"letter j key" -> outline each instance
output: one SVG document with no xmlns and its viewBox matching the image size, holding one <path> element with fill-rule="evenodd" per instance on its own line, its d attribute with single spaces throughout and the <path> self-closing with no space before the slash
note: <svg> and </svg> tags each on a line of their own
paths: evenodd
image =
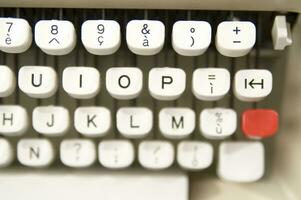
<svg viewBox="0 0 301 200">
<path fill-rule="evenodd" d="M 56 136 L 63 135 L 69 128 L 70 124 L 69 113 L 67 109 L 63 107 L 59 106 L 39 106 L 34 109 L 32 119 L 33 127 L 38 133 L 50 136 Z"/>
</svg>

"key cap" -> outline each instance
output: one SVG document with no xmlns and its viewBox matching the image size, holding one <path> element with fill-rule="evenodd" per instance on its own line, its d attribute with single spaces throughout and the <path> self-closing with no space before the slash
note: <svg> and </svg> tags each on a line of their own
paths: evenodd
<svg viewBox="0 0 301 200">
<path fill-rule="evenodd" d="M 178 21 L 173 25 L 172 34 L 172 45 L 175 51 L 179 54 L 185 56 L 197 56 L 202 54 L 206 51 L 209 46 L 211 42 L 211 27 L 209 23 L 205 21 Z"/>
<path fill-rule="evenodd" d="M 24 66 L 19 70 L 18 77 L 18 85 L 21 91 L 25 93 L 29 96 L 33 98 L 48 98 L 52 96 L 56 93 L 58 86 L 58 80 L 57 75 L 55 71 L 52 67 L 42 66 Z"/>
<path fill-rule="evenodd" d="M 106 87 L 111 96 L 117 99 L 125 100 L 128 99 L 133 99 L 137 97 L 138 97 L 142 90 L 143 82 L 142 72 L 139 68 L 133 67 L 117 67 L 115 68 L 111 68 L 107 70 L 106 75 Z"/>
<path fill-rule="evenodd" d="M 186 75 L 184 71 L 182 69 L 176 68 L 162 67 L 164 68 L 152 68 L 149 73 L 148 87 L 150 92 L 151 96 L 159 100 L 175 100 L 180 97 L 183 92 L 184 92 L 186 85 Z"/>
<path fill-rule="evenodd" d="M 81 39 L 84 46 L 89 53 L 97 55 L 109 55 L 114 53 L 119 49 L 121 41 L 120 26 L 117 21 L 111 20 L 87 20 L 82 24 L 81 31 Z"/>
<path fill-rule="evenodd" d="M 180 166 L 185 169 L 190 170 L 202 170 L 207 168 L 212 164 L 213 160 L 213 148 L 211 144 L 206 142 L 190 141 L 182 141 L 178 144 L 177 153 L 177 161 Z"/>
<path fill-rule="evenodd" d="M 110 110 L 105 107 L 102 107 L 90 106 L 88 107 L 79 107 L 75 110 L 74 117 L 74 124 L 76 131 L 77 131 L 83 135 L 89 137 L 101 137 L 105 135 L 110 129 L 111 125 L 111 115 Z"/>
<path fill-rule="evenodd" d="M 32 121 L 33 129 L 39 133 L 44 135 L 51 136 L 60 136 L 65 134 L 68 130 L 70 126 L 69 112 L 66 108 L 59 106 L 39 106 L 34 108 L 32 117 Z"/>
<path fill-rule="evenodd" d="M 0 98 L 9 96 L 14 92 L 16 85 L 16 81 L 15 76 L 13 72 L 9 67 L 4 65 L 0 65 Z"/>
<path fill-rule="evenodd" d="M 0 168 L 3 168 L 9 166 L 12 162 L 14 158 L 14 154 L 12 145 L 5 139 L 4 138 L 0 138 Z"/>
<path fill-rule="evenodd" d="M 98 93 L 100 89 L 100 74 L 98 70 L 92 67 L 68 67 L 64 69 L 63 74 L 63 78 L 62 82 L 64 90 L 68 93 L 71 97 L 79 99 L 87 99 L 95 97 Z"/>
<path fill-rule="evenodd" d="M 251 109 L 244 111 L 242 115 L 242 128 L 243 132 L 247 137 L 257 139 L 266 138 L 275 135 L 278 130 L 279 123 L 278 114 L 276 111 L 269 109 Z"/>
<path fill-rule="evenodd" d="M 163 108 L 159 113 L 159 127 L 161 132 L 165 137 L 170 138 L 178 138 L 176 139 L 184 138 L 188 136 L 194 131 L 195 127 L 195 115 L 194 111 L 188 108 Z"/>
<path fill-rule="evenodd" d="M 216 47 L 219 52 L 220 53 L 225 56 L 232 57 L 238 57 L 246 55 L 252 48 L 254 46 L 256 39 L 256 28 L 254 24 L 252 22 L 248 21 L 224 21 L 218 25 L 216 35 Z"/>
<path fill-rule="evenodd" d="M 17 147 L 17 154 L 18 160 L 22 165 L 30 167 L 41 168 L 46 167 L 50 165 L 54 159 L 55 155 L 54 154 L 54 150 L 52 144 L 46 139 L 22 139 L 18 142 Z"/>
<path fill-rule="evenodd" d="M 171 143 L 167 141 L 144 141 L 139 144 L 138 151 L 138 158 L 139 162 L 143 167 L 148 169 L 155 170 L 165 169 L 169 167 L 173 164 L 175 155 L 174 150 L 174 149 Z"/>
<path fill-rule="evenodd" d="M 208 138 L 209 139 L 223 139 L 232 135 L 236 131 L 237 125 L 237 116 L 236 112 L 232 109 L 222 108 L 215 108 L 211 109 L 205 109 L 201 112 L 200 117 L 200 130 L 204 137 Z"/>
<path fill-rule="evenodd" d="M 228 70 L 223 68 L 199 68 L 201 69 L 197 69 L 193 72 L 192 85 L 192 90 L 195 97 L 201 100 L 208 101 L 214 101 L 222 99 L 228 92 L 230 88 L 230 74 Z"/>
<path fill-rule="evenodd" d="M 5 136 L 19 136 L 23 134 L 24 134 L 28 127 L 28 117 L 27 112 L 23 107 L 16 105 L 0 105 L 0 134 L 4 135 Z"/>
<path fill-rule="evenodd" d="M 126 41 L 129 49 L 134 53 L 138 55 L 154 55 L 160 52 L 160 51 L 163 47 L 165 38 L 165 29 L 164 25 L 161 21 L 151 20 L 132 20 L 127 24 L 126 29 Z"/>
<path fill-rule="evenodd" d="M 21 200 L 25 198 L 31 200 L 51 200 L 62 199 L 63 196 L 73 200 L 81 200 L 85 199 L 92 200 L 180 200 L 189 200 L 189 186 L 188 175 L 178 170 L 172 170 L 168 172 L 152 172 L 145 170 L 107 170 L 103 170 L 99 168 L 92 168 L 88 170 L 68 170 L 60 167 L 54 170 L 27 170 L 19 173 L 14 170 L 1 170 L 0 188 L 1 198 L 5 200 Z"/>
<path fill-rule="evenodd" d="M 139 138 L 146 137 L 147 135 L 151 130 L 153 126 L 153 114 L 151 110 L 147 108 L 143 107 L 122 107 L 124 108 L 120 108 L 117 112 L 117 120 L 116 125 L 119 132 L 124 136 L 130 138 Z"/>
<path fill-rule="evenodd" d="M 61 162 L 65 165 L 70 167 L 81 168 L 88 167 L 92 165 L 95 162 L 96 158 L 96 151 L 95 144 L 91 141 L 87 139 L 66 139 L 68 140 L 63 140 L 60 145 L 60 156 Z"/>
<path fill-rule="evenodd" d="M 273 78 L 271 72 L 267 70 L 262 69 L 256 70 L 257 69 L 251 70 L 240 70 L 235 74 L 234 81 L 234 93 L 237 98 L 243 101 L 248 101 L 250 102 L 255 101 L 259 101 L 263 99 L 269 95 L 271 93 L 273 85 Z"/>
<path fill-rule="evenodd" d="M 70 21 L 62 20 L 41 20 L 36 23 L 35 28 L 35 42 L 40 49 L 47 54 L 52 55 L 65 55 L 71 52 L 74 48 L 76 44 L 76 34 L 75 29 L 73 25 Z"/>
<path fill-rule="evenodd" d="M 238 142 L 224 142 L 220 144 L 219 151 L 219 156 L 218 160 L 217 173 L 220 178 L 224 180 L 238 182 L 253 182 L 259 180 L 264 174 L 265 169 L 264 147 L 262 143 L 258 142 L 245 142 L 242 141 Z"/>
<path fill-rule="evenodd" d="M 133 163 L 134 159 L 134 149 L 133 145 L 130 141 L 126 140 L 104 140 L 99 143 L 98 152 L 99 157 L 99 161 L 104 167 L 112 169 L 117 169 L 126 168 L 130 166 Z"/>
<path fill-rule="evenodd" d="M 0 18 L 0 49 L 5 52 L 8 53 L 20 53 L 24 52 L 31 46 L 32 40 L 32 32 L 31 28 L 29 24 L 25 19 L 17 18 Z"/>
</svg>

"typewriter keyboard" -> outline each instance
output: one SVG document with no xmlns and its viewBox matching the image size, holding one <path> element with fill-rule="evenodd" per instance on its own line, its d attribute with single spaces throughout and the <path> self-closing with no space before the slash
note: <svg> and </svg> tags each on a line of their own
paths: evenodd
<svg viewBox="0 0 301 200">
<path fill-rule="evenodd" d="M 0 168 L 21 167 L 37 168 L 52 167 L 125 169 L 131 167 L 159 170 L 178 168 L 189 171 L 201 171 L 216 174 L 222 179 L 241 182 L 257 181 L 262 178 L 268 166 L 271 138 L 277 133 L 280 119 L 278 114 L 285 68 L 282 61 L 285 56 L 284 48 L 292 43 L 290 33 L 297 16 L 293 13 L 209 11 L 76 9 L 31 9 L 5 8 L 0 11 Z"/>
</svg>

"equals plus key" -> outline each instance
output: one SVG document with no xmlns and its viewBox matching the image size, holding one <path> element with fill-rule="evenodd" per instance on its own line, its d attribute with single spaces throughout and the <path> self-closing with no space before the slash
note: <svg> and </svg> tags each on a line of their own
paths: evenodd
<svg viewBox="0 0 301 200">
<path fill-rule="evenodd" d="M 213 74 L 209 74 L 208 76 L 208 80 L 215 80 L 215 75 Z"/>
<path fill-rule="evenodd" d="M 216 75 L 213 74 L 209 74 L 208 76 L 208 80 L 215 80 L 216 79 Z M 208 83 L 210 84 L 210 93 L 213 94 L 213 83 L 212 82 Z"/>
</svg>

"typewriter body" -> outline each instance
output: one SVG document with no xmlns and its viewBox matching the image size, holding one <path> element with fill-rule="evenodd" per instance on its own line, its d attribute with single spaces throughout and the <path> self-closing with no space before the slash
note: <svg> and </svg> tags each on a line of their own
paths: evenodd
<svg viewBox="0 0 301 200">
<path fill-rule="evenodd" d="M 264 200 L 301 199 L 301 163 L 299 157 L 301 141 L 300 130 L 301 104 L 300 73 L 301 26 L 299 18 L 301 2 L 292 0 L 280 1 L 232 1 L 228 0 L 206 1 L 159 1 L 115 0 L 105 1 L 87 0 L 35 1 L 12 1 L 0 1 L 0 199 L 7 200 L 32 199 L 95 199 L 114 200 L 123 199 L 194 200 L 237 199 Z"/>
</svg>

